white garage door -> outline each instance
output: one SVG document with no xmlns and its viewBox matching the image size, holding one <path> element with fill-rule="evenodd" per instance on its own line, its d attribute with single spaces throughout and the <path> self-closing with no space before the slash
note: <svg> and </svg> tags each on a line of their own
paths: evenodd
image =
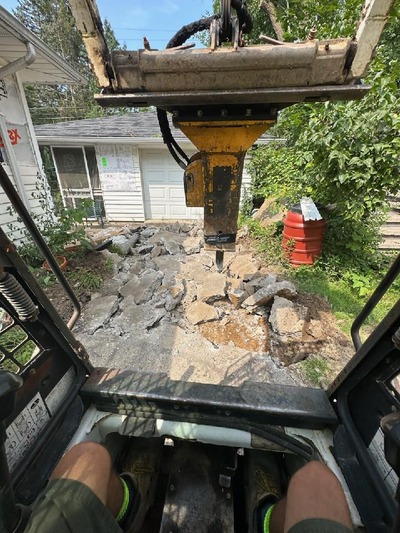
<svg viewBox="0 0 400 533">
<path fill-rule="evenodd" d="M 142 173 L 145 208 L 145 215 L 146 219 L 191 219 L 203 217 L 203 208 L 190 208 L 186 207 L 183 181 L 183 171 L 166 151 L 154 151 L 150 150 L 141 152 L 141 167 Z"/>
</svg>

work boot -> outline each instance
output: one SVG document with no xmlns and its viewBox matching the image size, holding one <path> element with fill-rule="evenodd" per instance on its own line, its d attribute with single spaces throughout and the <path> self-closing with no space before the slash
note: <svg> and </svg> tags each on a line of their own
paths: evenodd
<svg viewBox="0 0 400 533">
<path fill-rule="evenodd" d="M 246 460 L 247 510 L 247 517 L 249 526 L 248 533 L 264 533 L 264 517 L 269 508 L 281 498 L 281 478 L 279 465 L 280 461 L 280 454 L 255 450 L 246 450 Z"/>
<path fill-rule="evenodd" d="M 131 472 L 125 472 L 119 475 L 123 486 L 124 496 L 122 507 L 116 519 L 121 529 L 125 532 L 131 531 L 140 507 L 141 498 L 136 477 Z"/>
<path fill-rule="evenodd" d="M 140 505 L 136 512 L 132 512 L 131 516 L 124 530 L 130 533 L 138 533 L 142 530 L 142 526 L 149 508 L 153 505 L 156 491 L 160 462 L 162 457 L 163 439 L 151 439 L 138 438 L 133 439 L 127 456 L 124 461 L 123 468 L 135 481 L 136 485 L 136 489 L 139 496 Z"/>
</svg>

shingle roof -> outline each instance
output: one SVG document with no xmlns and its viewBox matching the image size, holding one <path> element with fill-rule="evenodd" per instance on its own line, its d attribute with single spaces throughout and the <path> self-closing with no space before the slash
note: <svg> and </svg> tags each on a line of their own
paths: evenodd
<svg viewBox="0 0 400 533">
<path fill-rule="evenodd" d="M 124 115 L 118 115 L 91 119 L 87 119 L 49 124 L 35 126 L 35 132 L 39 142 L 41 137 L 87 138 L 91 138 L 95 137 L 102 138 L 117 137 L 152 138 L 161 138 L 161 134 L 156 113 L 153 111 L 141 111 Z M 171 129 L 175 138 L 185 138 L 182 132 L 175 128 L 171 123 Z"/>
</svg>

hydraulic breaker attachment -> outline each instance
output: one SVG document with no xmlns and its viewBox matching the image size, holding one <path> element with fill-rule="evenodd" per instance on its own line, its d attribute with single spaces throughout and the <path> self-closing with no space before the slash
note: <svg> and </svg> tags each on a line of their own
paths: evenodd
<svg viewBox="0 0 400 533">
<path fill-rule="evenodd" d="M 174 122 L 200 151 L 191 161 L 185 170 L 184 181 L 187 206 L 195 207 L 204 206 L 204 232 L 205 250 L 217 251 L 216 260 L 218 270 L 222 270 L 223 260 L 223 251 L 234 251 L 235 247 L 240 200 L 240 195 L 243 169 L 246 152 L 252 145 L 276 121 L 271 118 L 252 120 L 245 116 L 240 120 L 236 117 L 232 120 L 228 120 L 226 110 L 222 110 L 222 121 L 202 120 L 200 111 L 197 120 L 179 119 L 179 113 L 174 114 Z"/>
</svg>

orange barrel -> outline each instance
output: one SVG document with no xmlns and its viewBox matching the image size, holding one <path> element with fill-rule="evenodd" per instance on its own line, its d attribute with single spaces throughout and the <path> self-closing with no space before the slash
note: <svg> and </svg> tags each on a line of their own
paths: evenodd
<svg viewBox="0 0 400 533">
<path fill-rule="evenodd" d="M 315 258 L 319 257 L 322 251 L 322 241 L 326 226 L 326 222 L 324 219 L 316 221 L 305 221 L 301 209 L 300 204 L 295 204 L 288 213 L 284 221 L 284 226 L 282 246 L 284 254 L 288 259 L 291 265 L 295 267 L 303 265 L 313 265 Z"/>
</svg>

